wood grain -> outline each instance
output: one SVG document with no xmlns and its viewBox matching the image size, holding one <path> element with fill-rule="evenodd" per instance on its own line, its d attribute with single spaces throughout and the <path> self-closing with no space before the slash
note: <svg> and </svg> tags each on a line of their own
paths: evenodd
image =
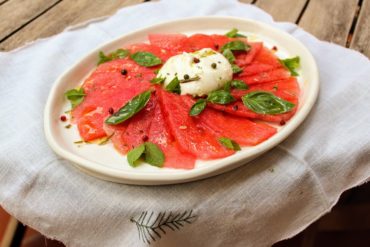
<svg viewBox="0 0 370 247">
<path fill-rule="evenodd" d="M 340 45 L 345 46 L 351 25 L 357 8 L 358 0 L 310 0 L 306 10 L 303 15 L 302 19 L 299 23 L 300 26 L 320 39 L 336 43 Z"/>
<path fill-rule="evenodd" d="M 293 0 L 295 1 L 289 0 L 257 0 L 256 5 L 272 15 L 275 21 L 286 21 L 295 23 L 300 15 L 305 5 L 308 0 Z"/>
<path fill-rule="evenodd" d="M 113 14 L 115 12 L 120 8 L 126 6 L 140 3 L 144 0 L 105 1 L 101 0 L 92 1 L 88 0 L 64 0 L 47 12 L 17 32 L 17 34 L 10 37 L 0 44 L 0 50 L 8 51 L 31 41 L 56 34 L 64 30 L 66 27 L 77 24 L 90 19 Z"/>
<path fill-rule="evenodd" d="M 5 3 L 1 5 L 0 10 L 1 23 L 0 28 L 0 41 L 4 39 L 18 29 L 39 15 L 59 1 L 60 0 L 51 0 L 47 1 L 43 0 L 34 0 L 30 1 L 18 0 L 12 0 Z"/>
<path fill-rule="evenodd" d="M 350 47 L 364 54 L 368 57 L 370 58 L 370 0 L 364 0 L 360 12 L 358 20 L 353 37 L 351 42 Z"/>
</svg>

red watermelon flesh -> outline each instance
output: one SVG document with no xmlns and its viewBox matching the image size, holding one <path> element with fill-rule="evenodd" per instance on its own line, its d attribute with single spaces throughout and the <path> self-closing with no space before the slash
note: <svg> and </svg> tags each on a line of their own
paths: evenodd
<svg viewBox="0 0 370 247">
<path fill-rule="evenodd" d="M 277 56 L 269 49 L 263 46 L 255 57 L 253 61 L 253 63 L 267 64 L 271 65 L 275 68 L 283 67 L 279 60 Z"/>
<path fill-rule="evenodd" d="M 203 34 L 193 34 L 195 35 L 191 35 L 187 40 L 185 44 L 184 50 L 188 52 L 192 52 L 203 49 L 204 48 L 210 48 L 216 50 L 217 50 L 216 44 L 214 40 L 211 36 Z"/>
<path fill-rule="evenodd" d="M 270 137 L 276 133 L 276 129 L 266 124 L 260 123 L 256 123 L 244 118 L 237 117 L 214 110 L 210 108 L 206 108 L 201 114 L 193 118 L 208 127 L 210 131 L 214 133 L 218 138 L 222 137 L 226 137 L 231 139 L 242 145 L 250 146 L 259 144 Z M 184 100 L 187 106 L 191 107 L 196 101 L 188 97 L 184 97 Z"/>
<path fill-rule="evenodd" d="M 159 99 L 161 106 L 165 113 L 165 118 L 172 133 L 179 145 L 179 148 L 184 152 L 188 152 L 201 159 L 212 159 L 226 157 L 234 153 L 234 151 L 227 149 L 220 144 L 215 136 L 206 129 L 206 127 L 196 121 L 189 114 L 190 108 L 184 104 L 183 97 L 187 97 L 166 92 L 163 90 L 158 90 Z"/>
<path fill-rule="evenodd" d="M 263 83 L 279 80 L 285 79 L 290 77 L 290 72 L 284 68 L 278 68 L 280 69 L 275 69 L 268 71 L 262 72 L 258 74 L 247 76 L 236 76 L 235 79 L 242 80 L 247 84 L 249 85 Z"/>
<path fill-rule="evenodd" d="M 169 50 L 153 45 L 145 43 L 140 43 L 138 44 L 134 44 L 126 47 L 126 49 L 129 49 L 132 54 L 138 52 L 149 52 L 155 55 L 161 59 L 163 63 L 171 57 L 177 54 L 178 54 L 178 52 L 173 50 Z M 152 67 L 152 69 L 156 69 L 158 66 L 154 67 Z"/>
<path fill-rule="evenodd" d="M 131 61 L 124 59 L 121 59 L 102 64 L 102 68 L 98 67 L 96 71 L 92 73 L 82 86 L 86 94 L 83 102 L 72 111 L 72 116 L 77 123 L 80 134 L 84 141 L 89 141 L 106 136 L 103 127 L 104 119 L 108 116 L 110 107 L 115 111 L 120 108 L 136 95 L 146 90 L 150 87 L 150 83 L 146 80 L 154 77 L 154 73 L 151 70 L 150 72 L 145 68 L 135 64 Z M 120 72 L 122 67 L 126 68 L 128 72 L 124 77 Z M 139 72 L 140 70 L 143 74 L 141 78 L 133 76 Z M 112 65 L 112 69 L 109 69 L 109 63 Z"/>
<path fill-rule="evenodd" d="M 104 124 L 103 128 L 107 135 L 107 136 L 111 136 L 110 140 L 111 140 L 115 147 L 120 153 L 125 154 L 130 150 L 129 146 L 125 141 L 124 136 L 125 138 L 124 134 L 127 127 L 127 122 L 125 122 L 118 125 L 112 125 Z"/>
<path fill-rule="evenodd" d="M 184 49 L 184 45 L 187 40 L 187 36 L 183 34 L 174 33 L 172 34 L 149 34 L 148 37 L 150 44 L 170 51 L 178 52 L 182 52 Z"/>
<path fill-rule="evenodd" d="M 195 156 L 185 152 L 181 152 L 177 143 L 171 134 L 168 126 L 165 120 L 160 104 L 157 104 L 154 111 L 154 115 L 149 131 L 149 141 L 155 143 L 160 146 L 165 155 L 165 160 L 164 167 L 177 168 L 188 169 L 192 169 L 195 164 Z"/>
<path fill-rule="evenodd" d="M 264 45 L 260 42 L 250 42 L 252 43 L 247 43 L 250 45 L 251 49 L 247 52 L 242 52 L 238 54 L 236 54 L 235 59 L 236 57 L 235 64 L 236 64 L 240 67 L 243 67 L 250 64 L 254 59 L 256 56 L 260 51 L 263 46 Z"/>
</svg>

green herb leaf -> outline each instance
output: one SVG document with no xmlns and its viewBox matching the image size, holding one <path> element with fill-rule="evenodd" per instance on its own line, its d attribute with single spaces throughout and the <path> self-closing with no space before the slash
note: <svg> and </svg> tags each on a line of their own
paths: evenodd
<svg viewBox="0 0 370 247">
<path fill-rule="evenodd" d="M 238 33 L 239 30 L 235 28 L 232 29 L 224 35 L 227 35 L 225 36 L 232 38 L 241 37 L 245 37 L 247 36 Z"/>
<path fill-rule="evenodd" d="M 86 94 L 84 92 L 83 88 L 79 88 L 81 89 L 73 89 L 69 90 L 64 94 L 66 97 L 71 103 L 71 105 L 72 109 L 73 109 L 83 101 Z"/>
<path fill-rule="evenodd" d="M 237 151 L 241 150 L 240 146 L 239 145 L 239 144 L 234 141 L 230 139 L 225 137 L 221 137 L 220 139 L 219 137 L 219 142 L 224 146 L 229 149 Z"/>
<path fill-rule="evenodd" d="M 191 116 L 196 116 L 200 114 L 205 108 L 207 104 L 206 100 L 204 99 L 199 99 L 191 108 L 189 114 Z"/>
<path fill-rule="evenodd" d="M 227 43 L 221 47 L 221 52 L 223 53 L 226 49 L 230 49 L 232 51 L 248 51 L 250 50 L 250 46 L 239 40 L 235 40 Z"/>
<path fill-rule="evenodd" d="M 164 77 L 165 78 L 160 77 L 156 77 L 151 80 L 149 81 L 153 84 L 160 84 L 164 82 L 166 78 Z"/>
<path fill-rule="evenodd" d="M 180 83 L 185 83 L 189 82 L 196 81 L 200 80 L 200 77 L 199 76 L 195 76 L 187 79 L 184 79 L 180 80 Z"/>
<path fill-rule="evenodd" d="M 113 125 L 117 125 L 117 124 L 121 123 L 130 118 L 140 111 L 145 107 L 149 100 L 151 95 L 151 90 L 148 90 L 136 96 L 131 100 L 127 103 L 115 113 L 113 114 L 105 120 L 105 123 Z"/>
<path fill-rule="evenodd" d="M 99 65 L 106 62 L 111 61 L 115 59 L 121 59 L 127 57 L 129 55 L 129 51 L 127 50 L 121 49 L 117 49 L 117 50 L 107 55 L 105 55 L 101 50 L 99 53 L 99 60 L 97 64 Z"/>
<path fill-rule="evenodd" d="M 164 163 L 165 159 L 165 157 L 163 153 L 159 147 L 155 144 L 150 142 L 145 142 L 145 162 L 149 163 L 151 165 L 159 167 L 162 167 Z"/>
<path fill-rule="evenodd" d="M 264 114 L 278 114 L 285 113 L 290 111 L 294 108 L 295 104 L 292 103 L 284 100 L 279 97 L 276 96 L 269 92 L 261 91 L 255 91 L 242 96 L 242 100 L 245 106 L 246 106 L 251 110 L 257 113 Z"/>
<path fill-rule="evenodd" d="M 231 91 L 231 81 L 228 81 L 224 86 L 223 90 L 229 92 Z"/>
<path fill-rule="evenodd" d="M 142 144 L 131 150 L 127 153 L 127 158 L 128 162 L 132 167 L 136 167 L 138 165 L 137 160 L 141 158 L 143 155 L 146 149 L 145 144 Z"/>
<path fill-rule="evenodd" d="M 235 64 L 230 65 L 232 66 L 233 73 L 236 74 L 240 73 L 244 70 Z"/>
<path fill-rule="evenodd" d="M 171 81 L 165 88 L 167 91 L 173 92 L 179 94 L 181 93 L 180 82 L 177 77 L 174 77 Z"/>
<path fill-rule="evenodd" d="M 296 76 L 300 75 L 296 72 L 296 69 L 300 67 L 300 57 L 298 56 L 295 57 L 281 60 L 280 61 L 290 72 L 292 76 Z"/>
<path fill-rule="evenodd" d="M 219 91 L 214 91 L 208 94 L 207 101 L 212 102 L 210 103 L 221 104 L 227 104 L 235 101 L 235 99 L 230 93 L 230 92 L 223 90 L 217 90 Z"/>
<path fill-rule="evenodd" d="M 227 58 L 231 65 L 232 64 L 235 62 L 235 57 L 230 49 L 226 49 L 223 51 L 223 55 Z"/>
<path fill-rule="evenodd" d="M 137 52 L 133 54 L 132 53 L 131 57 L 136 63 L 142 66 L 149 67 L 155 66 L 161 64 L 162 64 L 162 62 L 160 58 L 149 52 Z"/>
<path fill-rule="evenodd" d="M 232 80 L 231 83 L 231 87 L 232 87 L 236 89 L 243 89 L 241 90 L 245 89 L 244 90 L 249 88 L 249 87 L 244 81 L 240 80 Z"/>
</svg>

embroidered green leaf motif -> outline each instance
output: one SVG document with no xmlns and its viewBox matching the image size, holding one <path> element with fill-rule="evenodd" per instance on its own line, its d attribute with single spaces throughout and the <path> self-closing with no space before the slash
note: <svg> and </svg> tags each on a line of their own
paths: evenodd
<svg viewBox="0 0 370 247">
<path fill-rule="evenodd" d="M 232 80 L 231 83 L 231 87 L 237 89 L 243 89 L 241 90 L 245 89 L 244 90 L 249 88 L 249 87 L 244 81 L 240 80 Z"/>
<path fill-rule="evenodd" d="M 210 103 L 221 104 L 227 104 L 235 101 L 235 99 L 230 93 L 230 92 L 223 90 L 217 90 L 219 91 L 214 91 L 208 94 L 207 101 L 212 102 Z"/>
<path fill-rule="evenodd" d="M 115 113 L 113 114 L 105 120 L 105 123 L 113 125 L 116 125 L 121 123 L 125 121 L 133 116 L 144 108 L 148 102 L 150 98 L 151 94 L 151 90 L 148 90 L 136 96 L 131 100 L 127 103 Z"/>
<path fill-rule="evenodd" d="M 145 142 L 145 154 L 144 152 L 145 157 L 144 160 L 151 165 L 159 167 L 162 167 L 164 163 L 165 159 L 164 155 L 160 148 L 155 144 L 150 142 Z"/>
<path fill-rule="evenodd" d="M 138 161 L 143 155 L 145 150 L 145 144 L 142 144 L 131 150 L 127 153 L 127 158 L 128 162 L 132 167 L 136 167 L 138 164 L 137 160 Z"/>
<path fill-rule="evenodd" d="M 230 139 L 225 137 L 221 137 L 220 139 L 219 137 L 219 142 L 224 146 L 229 149 L 237 151 L 241 150 L 240 146 L 239 145 L 239 144 L 234 141 Z"/>
<path fill-rule="evenodd" d="M 232 29 L 224 35 L 227 35 L 225 36 L 232 38 L 241 37 L 245 37 L 247 36 L 238 33 L 239 30 L 235 28 Z"/>
<path fill-rule="evenodd" d="M 242 100 L 245 106 L 249 108 L 251 110 L 257 113 L 264 114 L 278 114 L 285 113 L 290 111 L 294 108 L 295 104 L 292 103 L 284 100 L 276 96 L 269 92 L 261 91 L 257 91 L 246 94 L 242 98 Z"/>
<path fill-rule="evenodd" d="M 71 102 L 71 105 L 72 109 L 73 109 L 83 101 L 86 94 L 84 92 L 83 88 L 79 88 L 81 89 L 73 89 L 69 90 L 64 94 L 67 99 Z"/>
<path fill-rule="evenodd" d="M 226 49 L 230 49 L 232 51 L 248 51 L 250 50 L 250 46 L 239 40 L 235 40 L 227 43 L 221 47 L 221 52 L 223 53 Z"/>
<path fill-rule="evenodd" d="M 204 99 L 199 99 L 191 108 L 189 114 L 191 116 L 196 116 L 200 114 L 205 108 L 207 104 L 206 100 Z"/>
<path fill-rule="evenodd" d="M 164 82 L 166 78 L 165 77 L 161 78 L 163 77 L 156 77 L 151 80 L 149 81 L 153 84 L 160 84 Z"/>
<path fill-rule="evenodd" d="M 107 55 L 105 55 L 101 50 L 99 53 L 99 60 L 97 64 L 99 65 L 106 62 L 111 61 L 115 59 L 118 59 L 127 57 L 129 55 L 129 51 L 127 50 L 121 49 L 117 49 L 117 50 Z"/>
<path fill-rule="evenodd" d="M 280 61 L 290 72 L 292 76 L 296 76 L 300 75 L 296 72 L 296 69 L 300 67 L 300 57 L 298 56 L 295 57 L 281 60 Z"/>
<path fill-rule="evenodd" d="M 162 64 L 162 62 L 160 58 L 149 52 L 137 52 L 133 54 L 132 53 L 131 57 L 137 64 L 142 65 L 140 66 L 150 67 Z"/>
<path fill-rule="evenodd" d="M 168 91 L 179 94 L 181 93 L 180 82 L 177 77 L 174 77 L 171 81 L 171 82 L 164 88 Z"/>
<path fill-rule="evenodd" d="M 197 216 L 193 214 L 193 210 L 188 211 L 180 212 L 161 212 L 157 214 L 153 212 L 144 211 L 139 215 L 135 217 L 131 217 L 130 221 L 135 224 L 138 231 L 138 238 L 146 244 L 151 244 L 151 242 L 159 239 L 164 235 L 166 234 L 168 230 L 174 231 L 179 230 L 187 224 L 192 224 L 196 220 Z"/>
<path fill-rule="evenodd" d="M 236 74 L 240 73 L 244 70 L 242 69 L 238 66 L 235 64 L 230 65 L 232 66 L 233 73 Z"/>
<path fill-rule="evenodd" d="M 231 65 L 232 64 L 235 62 L 235 57 L 230 49 L 226 49 L 223 51 L 223 55 L 227 58 Z"/>
</svg>

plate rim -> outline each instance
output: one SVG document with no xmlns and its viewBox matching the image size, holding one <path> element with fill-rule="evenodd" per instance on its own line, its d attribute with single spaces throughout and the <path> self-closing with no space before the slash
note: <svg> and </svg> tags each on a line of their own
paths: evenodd
<svg viewBox="0 0 370 247">
<path fill-rule="evenodd" d="M 80 59 L 65 70 L 53 83 L 48 96 L 44 111 L 44 133 L 48 143 L 55 153 L 64 158 L 74 163 L 73 165 L 83 171 L 101 179 L 127 184 L 146 185 L 151 185 L 174 184 L 188 182 L 201 179 L 219 174 L 246 164 L 253 159 L 275 147 L 289 136 L 304 120 L 308 115 L 315 103 L 319 92 L 319 71 L 315 59 L 311 53 L 302 42 L 288 33 L 263 22 L 254 20 L 249 18 L 245 18 L 226 16 L 204 16 L 202 17 L 193 17 L 181 18 L 162 22 L 126 33 L 99 46 L 91 50 Z M 58 92 L 58 87 L 66 76 L 75 68 L 79 65 L 86 64 L 91 55 L 119 41 L 127 36 L 129 36 L 161 27 L 165 25 L 177 25 L 183 22 L 196 21 L 209 21 L 214 19 L 229 20 L 261 26 L 265 29 L 283 36 L 294 41 L 310 60 L 309 62 L 313 71 L 313 81 L 308 82 L 314 85 L 306 99 L 305 104 L 299 109 L 291 120 L 278 133 L 267 140 L 255 146 L 253 150 L 246 155 L 239 157 L 228 156 L 230 160 L 226 164 L 210 165 L 204 167 L 188 170 L 183 173 L 166 174 L 156 173 L 144 173 L 121 170 L 103 166 L 97 163 L 85 159 L 66 150 L 60 146 L 53 136 L 51 127 L 52 123 L 52 104 Z"/>
</svg>

